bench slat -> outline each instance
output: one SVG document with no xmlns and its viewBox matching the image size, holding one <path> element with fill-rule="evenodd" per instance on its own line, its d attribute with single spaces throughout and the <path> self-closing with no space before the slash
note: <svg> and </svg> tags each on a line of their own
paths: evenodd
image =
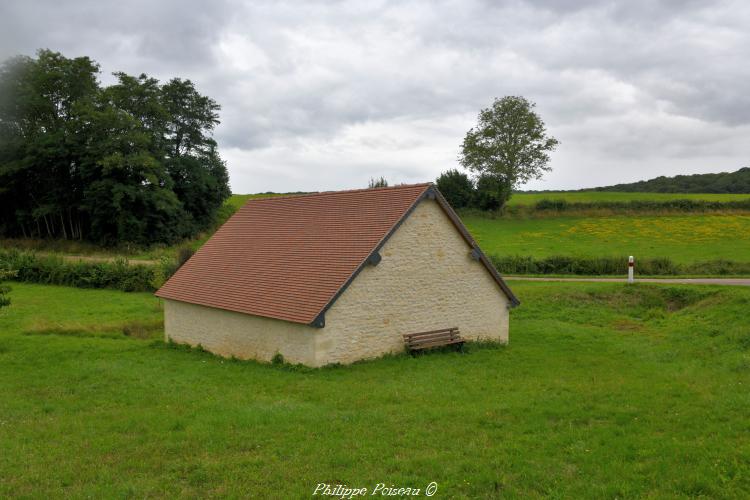
<svg viewBox="0 0 750 500">
<path fill-rule="evenodd" d="M 460 338 L 460 333 L 457 326 L 438 330 L 405 334 L 403 336 L 406 345 L 409 350 L 419 350 L 448 345 L 459 344 L 463 344 L 464 340 Z"/>
<path fill-rule="evenodd" d="M 451 338 L 457 334 L 454 332 L 445 332 L 443 333 L 435 333 L 426 335 L 414 336 L 409 337 L 404 339 L 407 341 L 418 341 L 426 339 L 439 338 Z"/>
<path fill-rule="evenodd" d="M 436 333 L 440 333 L 450 331 L 458 331 L 458 327 L 450 327 L 452 328 L 447 328 L 436 330 L 421 332 L 405 334 L 403 335 L 404 337 L 417 336 Z"/>
<path fill-rule="evenodd" d="M 413 335 L 409 337 L 404 337 L 404 340 L 410 341 L 423 339 L 427 339 L 445 337 L 451 337 L 458 334 L 456 332 L 444 332 L 440 333 L 431 333 L 424 335 Z"/>
</svg>

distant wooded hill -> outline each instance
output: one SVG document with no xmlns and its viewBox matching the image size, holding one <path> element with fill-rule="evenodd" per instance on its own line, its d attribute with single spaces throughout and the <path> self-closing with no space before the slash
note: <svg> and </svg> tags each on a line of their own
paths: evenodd
<svg viewBox="0 0 750 500">
<path fill-rule="evenodd" d="M 750 168 L 746 167 L 734 172 L 727 172 L 706 174 L 680 175 L 672 177 L 661 176 L 653 179 L 632 183 L 580 190 L 586 191 L 631 192 L 687 193 L 750 193 Z"/>
<path fill-rule="evenodd" d="M 735 172 L 727 172 L 706 174 L 680 175 L 672 177 L 661 176 L 653 179 L 631 183 L 600 187 L 566 191 L 554 190 L 538 190 L 518 191 L 518 193 L 577 192 L 641 192 L 664 193 L 709 193 L 750 194 L 750 167 L 744 167 Z"/>
</svg>

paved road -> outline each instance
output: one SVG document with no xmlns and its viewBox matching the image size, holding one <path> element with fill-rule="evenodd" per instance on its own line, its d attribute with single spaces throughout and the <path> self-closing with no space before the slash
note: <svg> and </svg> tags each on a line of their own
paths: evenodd
<svg viewBox="0 0 750 500">
<path fill-rule="evenodd" d="M 692 284 L 717 285 L 750 286 L 750 279 L 746 278 L 649 278 L 635 279 L 636 282 L 647 283 L 676 284 Z M 623 283 L 627 282 L 627 278 L 557 278 L 535 277 L 511 276 L 504 276 L 504 279 L 509 280 L 534 281 L 553 282 L 553 281 L 570 282 L 616 282 Z"/>
</svg>

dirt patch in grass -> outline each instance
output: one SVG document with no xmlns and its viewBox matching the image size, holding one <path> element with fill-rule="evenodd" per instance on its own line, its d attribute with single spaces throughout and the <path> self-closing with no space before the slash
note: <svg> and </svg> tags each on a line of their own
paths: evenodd
<svg viewBox="0 0 750 500">
<path fill-rule="evenodd" d="M 572 295 L 573 299 L 581 302 L 607 306 L 615 310 L 627 313 L 642 313 L 647 311 L 660 310 L 667 312 L 676 312 L 714 296 L 719 292 L 715 290 L 708 290 L 695 287 L 672 287 L 660 285 L 654 286 L 638 284 L 611 289 L 590 290 Z"/>
<path fill-rule="evenodd" d="M 163 321 L 161 319 L 150 321 L 130 321 L 119 324 L 91 325 L 75 324 L 56 324 L 45 322 L 40 322 L 22 333 L 25 335 L 56 335 L 74 337 L 118 338 L 153 339 L 161 338 L 163 331 Z"/>
<path fill-rule="evenodd" d="M 641 323 L 625 318 L 620 318 L 622 319 L 615 320 L 613 324 L 616 330 L 626 332 L 630 331 L 634 332 L 643 330 L 643 326 Z"/>
</svg>

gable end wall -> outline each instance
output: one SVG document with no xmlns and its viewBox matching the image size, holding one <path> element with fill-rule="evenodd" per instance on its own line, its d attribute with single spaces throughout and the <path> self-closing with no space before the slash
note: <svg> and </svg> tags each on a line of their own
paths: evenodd
<svg viewBox="0 0 750 500">
<path fill-rule="evenodd" d="M 366 266 L 326 313 L 326 326 L 315 334 L 315 359 L 318 366 L 330 363 L 347 363 L 403 350 L 402 334 L 458 326 L 464 338 L 474 340 L 483 339 L 508 342 L 508 299 L 483 264 L 471 258 L 471 249 L 435 200 L 422 200 L 380 250 L 382 259 L 377 266 Z"/>
</svg>

